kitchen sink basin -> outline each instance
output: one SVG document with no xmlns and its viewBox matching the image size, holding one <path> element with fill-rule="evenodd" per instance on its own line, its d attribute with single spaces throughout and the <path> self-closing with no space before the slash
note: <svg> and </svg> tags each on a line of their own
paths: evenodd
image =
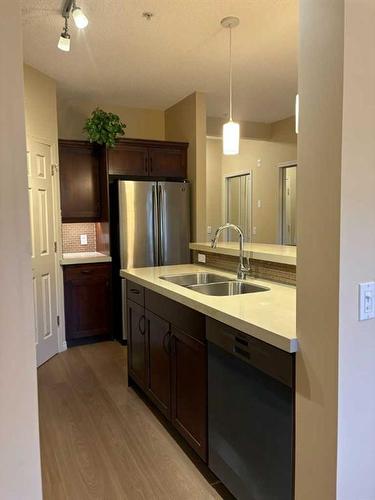
<svg viewBox="0 0 375 500">
<path fill-rule="evenodd" d="M 241 281 L 230 281 L 218 283 L 202 284 L 192 285 L 187 288 L 199 292 L 203 294 L 214 296 L 228 296 L 269 291 L 270 289 L 266 287 L 252 284 Z"/>
<path fill-rule="evenodd" d="M 169 282 L 186 287 L 189 287 L 193 285 L 203 285 L 216 283 L 233 281 L 224 276 L 216 274 L 210 273 L 201 272 L 197 273 L 178 275 L 174 275 L 160 276 L 160 278 Z"/>
</svg>

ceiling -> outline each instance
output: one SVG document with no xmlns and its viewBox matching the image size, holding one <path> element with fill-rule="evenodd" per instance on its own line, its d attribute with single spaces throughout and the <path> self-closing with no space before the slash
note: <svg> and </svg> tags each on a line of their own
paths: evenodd
<svg viewBox="0 0 375 500">
<path fill-rule="evenodd" d="M 208 116 L 226 117 L 228 105 L 228 31 L 220 27 L 220 19 L 233 14 L 240 18 L 240 25 L 233 32 L 234 119 L 271 122 L 293 115 L 297 85 L 298 0 L 80 0 L 76 2 L 89 18 L 89 26 L 80 33 L 71 21 L 71 52 L 64 53 L 57 49 L 57 41 L 63 26 L 63 20 L 60 14 L 64 0 L 22 0 L 22 6 L 25 62 L 54 78 L 58 83 L 59 96 L 98 100 L 131 107 L 165 109 L 195 90 L 207 93 Z M 141 16 L 145 10 L 155 14 L 150 22 Z"/>
</svg>

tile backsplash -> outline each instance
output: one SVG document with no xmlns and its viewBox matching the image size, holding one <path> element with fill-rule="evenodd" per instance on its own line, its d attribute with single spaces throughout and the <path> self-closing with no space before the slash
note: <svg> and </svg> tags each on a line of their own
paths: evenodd
<svg viewBox="0 0 375 500">
<path fill-rule="evenodd" d="M 63 223 L 62 226 L 62 245 L 63 253 L 92 252 L 96 251 L 96 223 Z M 87 235 L 87 245 L 81 245 L 80 239 L 80 235 Z"/>
</svg>

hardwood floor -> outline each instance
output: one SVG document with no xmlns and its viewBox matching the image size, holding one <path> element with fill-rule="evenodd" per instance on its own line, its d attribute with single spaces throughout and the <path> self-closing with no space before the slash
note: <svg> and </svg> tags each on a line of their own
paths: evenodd
<svg viewBox="0 0 375 500">
<path fill-rule="evenodd" d="M 108 500 L 143 499 L 204 500 L 222 498 L 202 475 L 148 407 L 126 383 L 126 349 L 114 341 L 69 348 L 66 352 L 57 355 L 38 369 L 41 446 L 44 500 L 74 500 L 99 499 Z"/>
</svg>

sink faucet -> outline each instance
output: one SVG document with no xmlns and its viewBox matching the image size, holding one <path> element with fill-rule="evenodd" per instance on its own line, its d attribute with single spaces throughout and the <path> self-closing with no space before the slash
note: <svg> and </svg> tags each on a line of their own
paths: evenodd
<svg viewBox="0 0 375 500">
<path fill-rule="evenodd" d="M 243 232 L 240 227 L 234 224 L 230 223 L 226 223 L 218 228 L 215 233 L 215 235 L 211 243 L 211 248 L 216 248 L 219 236 L 223 230 L 228 229 L 232 229 L 236 230 L 239 234 L 239 264 L 237 274 L 237 278 L 242 280 L 246 279 L 246 274 L 250 272 L 250 266 L 245 266 L 244 261 L 243 247 L 244 237 Z"/>
</svg>

